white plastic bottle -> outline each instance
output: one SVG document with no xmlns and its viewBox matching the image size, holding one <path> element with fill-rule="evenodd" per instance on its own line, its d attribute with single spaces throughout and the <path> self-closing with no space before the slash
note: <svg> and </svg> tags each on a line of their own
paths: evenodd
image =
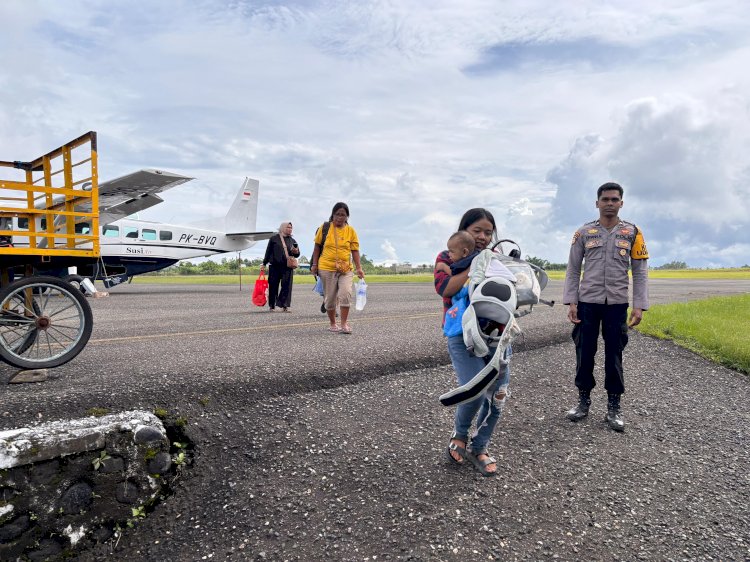
<svg viewBox="0 0 750 562">
<path fill-rule="evenodd" d="M 367 296 L 367 286 L 364 279 L 360 279 L 357 285 L 356 290 L 356 297 L 355 308 L 359 311 L 363 310 L 366 304 Z"/>
</svg>

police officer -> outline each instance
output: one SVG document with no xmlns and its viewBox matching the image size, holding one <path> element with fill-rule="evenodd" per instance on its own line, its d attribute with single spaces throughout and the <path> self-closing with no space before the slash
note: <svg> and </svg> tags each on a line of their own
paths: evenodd
<svg viewBox="0 0 750 562">
<path fill-rule="evenodd" d="M 639 325 L 643 313 L 648 307 L 648 254 L 642 232 L 636 225 L 620 219 L 617 214 L 623 205 L 623 189 L 618 183 L 606 183 L 598 188 L 596 206 L 599 211 L 599 219 L 584 225 L 575 232 L 572 239 L 565 280 L 563 302 L 569 305 L 568 318 L 574 325 L 572 335 L 576 349 L 576 372 L 575 383 L 579 391 L 579 404 L 568 412 L 567 416 L 572 422 L 587 418 L 591 401 L 590 393 L 596 384 L 593 373 L 600 327 L 605 347 L 605 388 L 608 394 L 607 423 L 613 430 L 623 432 L 625 425 L 620 413 L 620 398 L 625 389 L 622 362 L 622 352 L 628 341 L 628 327 Z M 628 322 L 627 317 L 629 280 L 628 268 L 632 269 L 633 287 L 633 306 Z M 581 271 L 583 261 L 585 265 L 582 280 Z"/>
</svg>

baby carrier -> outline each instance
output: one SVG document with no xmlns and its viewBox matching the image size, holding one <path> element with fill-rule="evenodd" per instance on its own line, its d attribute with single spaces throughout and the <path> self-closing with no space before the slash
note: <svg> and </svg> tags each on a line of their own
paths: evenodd
<svg viewBox="0 0 750 562">
<path fill-rule="evenodd" d="M 507 256 L 485 249 L 472 261 L 468 284 L 468 305 L 462 317 L 463 339 L 468 350 L 478 357 L 492 356 L 488 364 L 467 383 L 440 396 L 440 402 L 446 406 L 454 406 L 477 399 L 497 378 L 501 369 L 507 365 L 506 352 L 512 341 L 522 333 L 516 319 L 530 313 L 535 305 L 539 303 L 554 305 L 554 301 L 549 302 L 541 299 L 540 295 L 548 280 L 546 273 L 540 268 L 520 259 L 520 249 Z M 528 307 L 520 311 L 519 307 Z"/>
</svg>

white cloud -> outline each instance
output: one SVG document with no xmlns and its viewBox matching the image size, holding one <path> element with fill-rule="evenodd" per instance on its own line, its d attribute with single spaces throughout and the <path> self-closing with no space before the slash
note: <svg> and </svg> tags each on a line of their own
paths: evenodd
<svg viewBox="0 0 750 562">
<path fill-rule="evenodd" d="M 385 256 L 386 260 L 398 263 L 399 259 L 396 250 L 389 240 L 385 240 L 380 247 Z"/>
<path fill-rule="evenodd" d="M 650 98 L 635 101 L 625 106 L 619 129 L 610 138 L 588 135 L 577 140 L 568 156 L 548 174 L 548 180 L 558 186 L 549 223 L 551 227 L 572 230 L 581 223 L 596 218 L 594 204 L 597 186 L 610 180 L 620 183 L 625 188 L 624 205 L 620 216 L 641 226 L 648 237 L 651 256 L 658 263 L 678 259 L 692 264 L 725 263 L 737 265 L 742 255 L 725 250 L 746 248 L 746 233 L 750 227 L 750 204 L 743 194 L 747 192 L 748 168 L 733 146 L 736 141 L 747 146 L 747 128 L 736 117 L 748 112 L 741 107 L 731 107 L 726 114 L 694 99 L 681 96 L 669 96 L 658 99 Z"/>
<path fill-rule="evenodd" d="M 91 0 L 28 3 L 12 0 L 0 3 L 4 31 L 0 51 L 6 70 L 0 77 L 0 159 L 31 159 L 90 129 L 99 131 L 100 176 L 105 180 L 143 167 L 161 168 L 196 177 L 196 181 L 165 195 L 166 203 L 144 213 L 144 218 L 188 222 L 227 207 L 244 175 L 261 180 L 259 228 L 274 228 L 283 220 L 292 220 L 304 254 L 311 253 L 313 233 L 339 199 L 348 202 L 364 253 L 376 261 L 386 259 L 385 240 L 413 264 L 433 259 L 468 207 L 484 206 L 493 211 L 502 235 L 522 241 L 525 253 L 563 262 L 572 228 L 593 216 L 594 188 L 607 179 L 619 178 L 628 188 L 623 215 L 645 225 L 651 250 L 694 264 L 690 247 L 698 236 L 710 244 L 713 261 L 730 265 L 743 260 L 739 235 L 747 226 L 743 189 L 750 177 L 747 169 L 750 45 L 745 28 L 750 6 L 740 0 L 604 3 L 591 0 L 553 5 L 545 0 L 501 4 L 487 0 L 419 2 L 379 0 L 323 2 L 185 1 L 102 3 Z"/>
</svg>

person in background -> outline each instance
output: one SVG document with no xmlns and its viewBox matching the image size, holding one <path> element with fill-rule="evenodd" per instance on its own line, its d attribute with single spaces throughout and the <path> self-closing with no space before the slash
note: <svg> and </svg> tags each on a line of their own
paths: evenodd
<svg viewBox="0 0 750 562">
<path fill-rule="evenodd" d="M 276 311 L 277 305 L 284 312 L 290 312 L 294 270 L 288 266 L 287 256 L 297 257 L 301 254 L 297 243 L 292 236 L 293 226 L 291 222 L 282 222 L 277 235 L 273 236 L 269 239 L 260 272 L 265 273 L 266 264 L 270 265 L 270 270 L 268 276 L 268 305 L 271 312 Z"/>
<path fill-rule="evenodd" d="M 346 203 L 337 202 L 334 206 L 328 223 L 323 223 L 316 233 L 310 271 L 314 275 L 319 275 L 323 282 L 326 313 L 330 322 L 329 331 L 338 333 L 351 334 L 352 330 L 348 322 L 349 311 L 352 304 L 353 260 L 357 275 L 361 280 L 365 277 L 360 261 L 359 243 L 356 231 L 348 223 L 349 209 Z M 338 303 L 341 325 L 336 323 L 336 309 Z"/>
<path fill-rule="evenodd" d="M 600 327 L 605 346 L 604 383 L 608 398 L 606 421 L 610 428 L 618 432 L 624 431 L 625 423 L 620 414 L 620 398 L 625 389 L 621 354 L 628 342 L 628 327 L 634 327 L 641 322 L 643 312 L 648 308 L 648 254 L 641 230 L 634 224 L 620 219 L 618 214 L 623 205 L 623 189 L 618 183 L 606 183 L 598 188 L 596 206 L 599 212 L 599 219 L 585 224 L 573 234 L 564 285 L 563 302 L 569 305 L 568 318 L 574 325 L 572 336 L 576 350 L 576 372 L 575 383 L 579 393 L 579 404 L 568 412 L 567 418 L 575 422 L 587 418 L 591 402 L 590 393 L 596 384 L 593 373 Z M 629 278 L 628 269 L 632 269 L 633 287 L 633 306 L 627 323 Z M 581 279 L 582 263 L 586 266 Z"/>
<path fill-rule="evenodd" d="M 508 363 L 493 385 L 492 399 L 482 396 L 473 401 L 457 406 L 454 421 L 454 429 L 446 453 L 450 462 L 463 466 L 467 459 L 485 476 L 494 476 L 497 471 L 497 461 L 489 455 L 487 450 L 491 436 L 500 419 L 507 399 L 510 376 L 510 358 L 512 351 L 509 346 L 506 357 Z M 437 256 L 434 271 L 434 284 L 437 293 L 443 297 L 443 319 L 451 304 L 451 298 L 459 292 L 468 280 L 470 269 L 467 263 L 451 270 L 453 258 L 447 249 Z M 497 239 L 496 223 L 492 214 L 484 208 L 474 208 L 465 212 L 459 224 L 459 231 L 467 231 L 474 241 L 474 250 L 481 251 L 489 247 L 492 241 Z M 448 349 L 459 386 L 465 384 L 486 366 L 492 354 L 484 358 L 476 357 L 467 350 L 462 334 L 447 338 Z M 469 433 L 473 422 L 476 426 L 470 438 Z"/>
</svg>

